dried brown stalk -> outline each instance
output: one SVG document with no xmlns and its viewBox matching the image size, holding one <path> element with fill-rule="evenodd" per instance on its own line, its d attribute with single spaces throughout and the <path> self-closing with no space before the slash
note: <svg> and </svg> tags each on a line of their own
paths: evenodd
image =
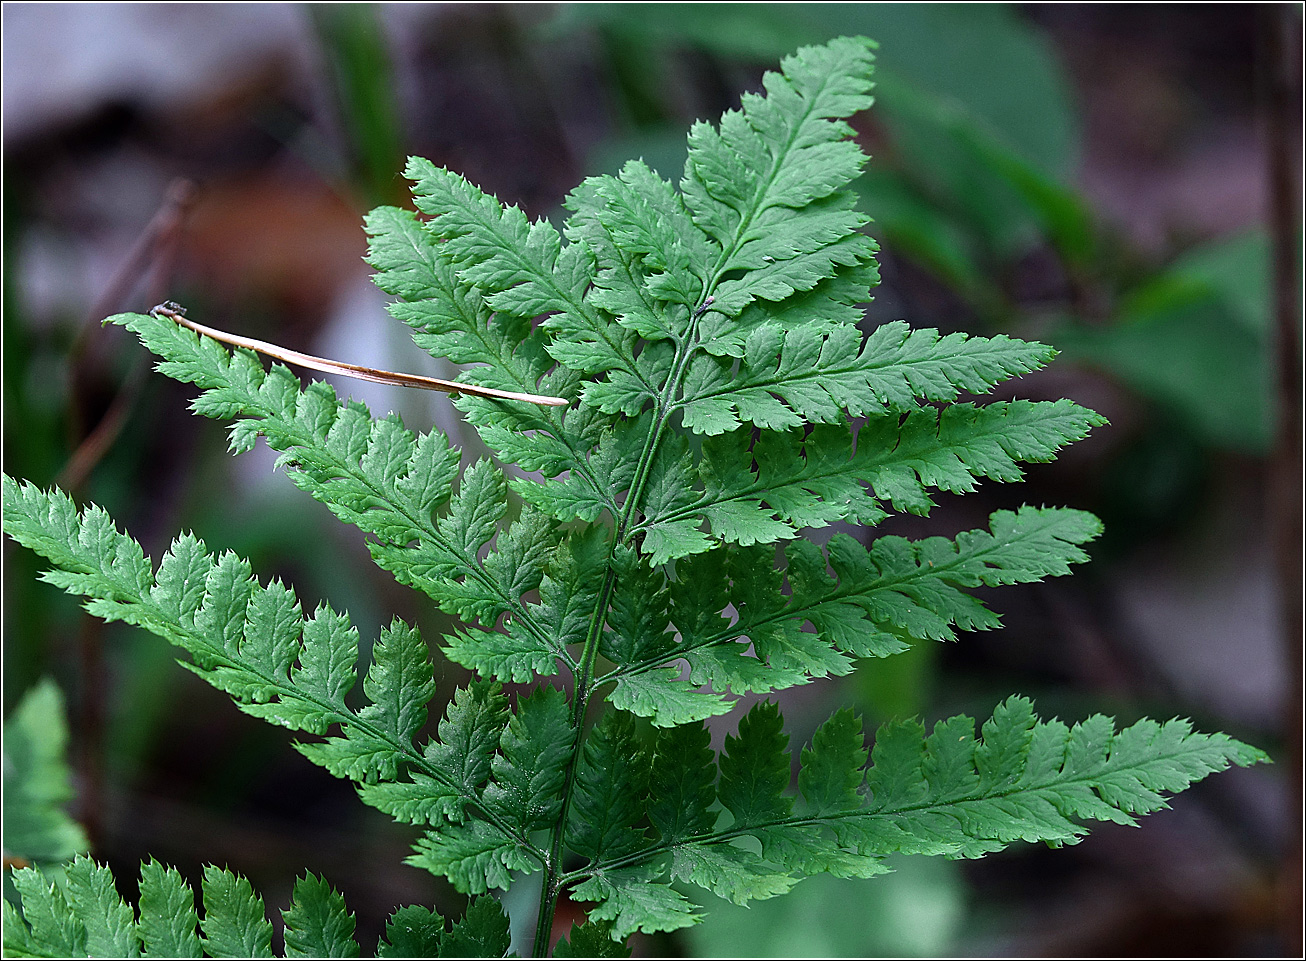
<svg viewBox="0 0 1306 961">
<path fill-rule="evenodd" d="M 186 318 L 184 308 L 170 300 L 149 310 L 152 315 L 166 317 L 195 332 L 226 344 L 255 351 L 285 363 L 371 382 L 454 393 L 460 393 L 493 399 L 516 401 L 548 406 L 567 406 L 570 401 L 560 397 L 507 391 L 427 377 L 420 375 L 382 370 L 318 357 L 259 340 L 231 334 L 199 324 Z"/>
</svg>

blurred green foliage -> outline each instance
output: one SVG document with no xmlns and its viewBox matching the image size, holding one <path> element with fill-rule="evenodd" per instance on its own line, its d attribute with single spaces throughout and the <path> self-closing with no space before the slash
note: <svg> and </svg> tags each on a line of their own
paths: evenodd
<svg viewBox="0 0 1306 961">
<path fill-rule="evenodd" d="M 695 957 L 815 958 L 848 957 L 941 957 L 954 953 L 966 918 L 964 886 L 954 864 L 940 858 L 893 858 L 894 873 L 869 879 L 848 879 L 825 875 L 808 878 L 783 897 L 762 905 L 742 906 L 708 895 L 703 897 L 706 919 L 683 933 Z"/>
<path fill-rule="evenodd" d="M 347 181 L 361 190 L 360 207 L 365 210 L 377 204 L 399 202 L 404 194 L 397 173 L 403 166 L 405 140 L 388 44 L 375 5 L 360 3 L 309 3 L 306 8 L 317 35 L 320 51 L 331 79 L 347 164 Z"/>
<path fill-rule="evenodd" d="M 1273 436 L 1275 411 L 1272 379 L 1269 246 L 1265 233 L 1257 231 L 1195 247 L 1125 293 L 1110 324 L 1092 325 L 1070 318 L 1051 337 L 1073 359 L 1098 366 L 1163 407 L 1197 440 L 1212 447 L 1254 454 L 1267 453 Z"/>
<path fill-rule="evenodd" d="M 64 808 L 74 795 L 67 758 L 68 731 L 63 695 L 53 680 L 46 678 L 28 690 L 5 721 L 3 747 L 3 851 L 6 859 L 17 858 L 33 864 L 57 864 L 89 849 L 86 833 Z"/>
</svg>

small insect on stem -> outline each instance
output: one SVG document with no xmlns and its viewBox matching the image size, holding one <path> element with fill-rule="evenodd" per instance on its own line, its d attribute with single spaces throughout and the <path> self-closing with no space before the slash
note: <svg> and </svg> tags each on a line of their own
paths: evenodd
<svg viewBox="0 0 1306 961">
<path fill-rule="evenodd" d="M 231 334 L 201 325 L 186 318 L 186 309 L 174 301 L 167 301 L 150 309 L 149 313 L 156 317 L 166 317 L 195 332 L 223 343 L 261 353 L 284 363 L 371 382 L 469 395 L 501 400 L 509 400 L 548 406 L 567 406 L 570 402 L 565 398 L 507 391 L 427 377 L 419 375 L 375 369 L 306 354 L 263 341 Z"/>
<path fill-rule="evenodd" d="M 695 312 L 692 319 L 696 319 L 706 312 L 713 303 L 714 301 L 714 296 L 708 296 Z"/>
<path fill-rule="evenodd" d="M 168 317 L 179 322 L 184 318 L 187 312 L 186 308 L 174 301 L 166 301 L 157 305 L 149 310 L 150 315 L 157 317 Z"/>
</svg>

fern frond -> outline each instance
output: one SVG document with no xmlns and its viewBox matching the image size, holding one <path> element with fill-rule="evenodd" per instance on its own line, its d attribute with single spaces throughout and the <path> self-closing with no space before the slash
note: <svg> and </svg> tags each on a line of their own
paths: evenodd
<svg viewBox="0 0 1306 961">
<path fill-rule="evenodd" d="M 383 634 L 363 687 L 373 702 L 356 711 L 344 701 L 354 684 L 358 634 L 345 617 L 324 606 L 305 619 L 292 593 L 277 582 L 262 587 L 245 563 L 230 552 L 215 560 L 193 536 L 179 537 L 154 574 L 141 549 L 96 506 L 80 513 L 67 496 L 3 477 L 5 533 L 56 563 L 43 578 L 71 592 L 88 596 L 87 609 L 98 616 L 141 626 L 189 652 L 194 662 L 182 664 L 229 695 L 241 710 L 282 726 L 321 735 L 337 725 L 341 734 L 296 746 L 308 759 L 360 784 L 394 781 L 405 771 L 434 786 L 427 806 L 459 821 L 466 804 L 517 853 L 515 866 L 541 863 L 544 857 L 526 836 L 556 802 L 542 801 L 537 792 L 555 789 L 566 765 L 557 759 L 558 743 L 572 739 L 567 711 L 557 707 L 558 691 L 532 700 L 552 707 L 542 733 L 519 718 L 506 719 L 492 745 L 476 742 L 487 756 L 473 760 L 460 755 L 460 747 L 416 749 L 411 738 L 423 722 L 433 685 L 429 656 L 417 631 L 397 622 Z M 467 772 L 493 766 L 496 779 L 483 789 Z M 459 761 L 449 770 L 439 762 Z"/>
<path fill-rule="evenodd" d="M 662 486 L 677 493 L 672 504 L 651 503 L 635 531 L 644 535 L 644 548 L 652 565 L 708 550 L 719 540 L 744 546 L 793 538 L 801 528 L 818 528 L 839 521 L 874 525 L 888 516 L 881 504 L 924 516 L 933 505 L 928 487 L 959 494 L 975 490 L 977 477 L 1011 482 L 1023 477 L 1019 462 L 1051 461 L 1060 447 L 1083 437 L 1104 418 L 1067 400 L 1051 402 L 999 402 L 980 407 L 965 404 L 869 418 L 858 431 L 836 426 L 819 426 L 803 437 L 765 432 L 753 442 L 748 431 L 740 430 L 704 440 L 696 479 L 686 463 L 669 462 Z M 701 529 L 704 521 L 710 525 L 711 535 Z"/>
<path fill-rule="evenodd" d="M 1023 839 L 1073 844 L 1093 819 L 1129 823 L 1209 772 L 1266 759 L 1228 736 L 1196 734 L 1186 722 L 1041 721 L 1023 697 L 1004 702 L 980 728 L 968 717 L 882 726 L 869 751 L 860 720 L 839 710 L 801 751 L 797 782 L 780 711 L 764 701 L 747 712 L 718 754 L 704 721 L 732 710 L 738 699 L 851 672 L 857 662 L 1000 623 L 973 591 L 1066 574 L 1101 527 L 1085 512 L 1029 507 L 993 513 L 986 528 L 926 540 L 836 534 L 820 549 L 799 534 L 838 523 L 876 525 L 894 511 L 928 515 L 937 492 L 968 494 L 983 481 L 1012 481 L 1105 421 L 1072 401 L 957 402 L 1044 366 L 1055 353 L 1042 344 L 882 325 L 864 336 L 858 326 L 877 277 L 876 247 L 847 187 L 866 162 L 848 118 L 871 104 L 874 42 L 844 37 L 790 56 L 716 125 L 694 124 L 682 181 L 672 185 L 639 160 L 576 187 L 561 231 L 419 157 L 406 165 L 419 214 L 384 206 L 368 215 L 369 263 L 420 347 L 464 366 L 462 384 L 575 398 L 568 409 L 462 395 L 455 400 L 497 458 L 468 465 L 438 432 L 419 433 L 240 349 L 233 352 L 164 316 L 117 315 L 161 360 L 160 371 L 199 388 L 195 412 L 231 420 L 230 449 L 245 452 L 263 435 L 294 483 L 363 533 L 374 562 L 460 620 L 442 640 L 443 653 L 475 674 L 420 745 L 436 686 L 429 650 L 417 630 L 397 620 L 381 631 L 358 693 L 358 630 L 326 604 L 306 615 L 289 586 L 258 581 L 246 560 L 181 535 L 157 565 L 97 507 L 79 510 L 67 496 L 3 478 L 5 532 L 54 563 L 45 580 L 83 597 L 92 614 L 141 626 L 190 653 L 188 668 L 230 695 L 242 711 L 314 736 L 295 746 L 307 759 L 354 783 L 364 802 L 422 831 L 408 860 L 471 896 L 509 887 L 517 875 L 543 871 L 535 953 L 544 954 L 561 891 L 595 905 L 558 954 L 610 956 L 631 932 L 670 931 L 699 920 L 686 883 L 741 903 L 778 896 L 812 872 L 870 878 L 892 853 L 974 857 Z M 36 872 L 14 874 L 24 909 L 4 905 L 6 954 L 269 955 L 274 937 L 261 900 L 241 877 L 207 868 L 201 906 L 178 874 L 151 861 L 142 868 L 140 917 L 119 898 L 109 871 L 81 858 L 57 887 Z M 425 907 L 400 908 L 387 926 L 382 956 L 448 956 L 507 951 L 508 924 L 494 900 L 478 898 L 454 927 Z M 353 915 L 326 880 L 307 874 L 284 913 L 286 956 L 356 955 Z"/>
<path fill-rule="evenodd" d="M 273 929 L 263 901 L 244 877 L 211 865 L 204 867 L 202 887 L 203 920 L 197 917 L 195 893 L 176 870 L 149 860 L 141 865 L 139 914 L 119 898 L 110 868 L 80 856 L 68 865 L 63 882 L 51 882 L 38 868 L 22 868 L 13 873 L 14 886 L 22 899 L 21 914 L 6 900 L 3 931 L 5 956 L 51 958 L 78 956 L 101 957 L 355 957 L 361 952 L 354 936 L 354 917 L 346 909 L 343 897 L 326 882 L 310 873 L 295 882 L 290 906 L 281 912 L 284 922 L 284 954 L 273 955 Z M 508 918 L 492 898 L 473 899 L 464 916 L 446 930 L 446 920 L 432 910 L 417 906 L 400 908 L 389 918 L 379 957 L 432 957 L 503 956 L 509 948 Z"/>
<path fill-rule="evenodd" d="M 660 902 L 644 906 L 635 887 L 655 888 L 663 872 L 742 901 L 781 893 L 802 875 L 822 871 L 865 877 L 885 869 L 879 862 L 894 853 L 977 857 L 1021 840 L 1073 844 L 1088 832 L 1085 822 L 1095 820 L 1133 825 L 1136 816 L 1166 807 L 1164 792 L 1178 792 L 1215 771 L 1267 761 L 1265 754 L 1222 734 L 1196 734 L 1188 721 L 1157 722 L 1146 719 L 1117 732 L 1111 719 L 1098 715 L 1073 726 L 1038 719 L 1028 698 L 1014 697 L 1000 705 L 975 738 L 975 721 L 962 715 L 940 722 L 929 735 L 918 722 L 895 722 L 879 728 L 868 767 L 861 724 L 847 708 L 833 714 L 804 749 L 798 783 L 801 801 L 788 793 L 790 761 L 777 709 L 762 701 L 743 718 L 720 761 L 719 798 L 731 816 L 728 823 L 695 831 L 671 830 L 636 854 L 601 859 L 570 875 L 577 897 L 611 902 L 597 910 L 617 919 L 618 931 L 660 930 L 674 918 Z M 709 790 L 682 795 L 689 807 L 680 816 L 701 825 L 714 824 Z M 761 844 L 761 856 L 735 842 L 749 836 Z M 658 740 L 685 737 L 677 731 L 660 734 Z M 641 907 L 648 911 L 648 927 L 638 919 Z"/>
<path fill-rule="evenodd" d="M 229 353 L 219 345 L 165 319 L 146 315 L 124 314 L 109 319 L 135 331 L 149 348 L 164 358 L 159 369 L 205 390 L 192 404 L 196 412 L 213 417 L 244 416 L 232 429 L 232 450 L 247 450 L 261 433 L 282 456 L 279 461 L 295 484 L 326 505 L 341 519 L 376 537 L 367 544 L 376 562 L 402 582 L 422 590 L 453 614 L 490 621 L 507 612 L 514 613 L 523 630 L 533 630 L 532 619 L 517 596 L 511 594 L 478 553 L 495 535 L 507 507 L 504 480 L 489 464 L 466 471 L 456 495 L 453 490 L 460 456 L 437 432 L 414 436 L 393 416 L 374 421 L 363 404 L 339 401 L 330 385 L 317 381 L 301 391 L 298 379 L 279 364 L 266 371 L 254 355 L 243 351 Z M 536 523 L 527 527 L 535 544 L 516 548 L 537 563 L 551 546 L 552 533 Z M 437 522 L 432 513 L 443 506 L 448 509 Z"/>
<path fill-rule="evenodd" d="M 825 330 L 768 323 L 755 326 L 743 340 L 739 373 L 733 371 L 730 359 L 699 355 L 691 364 L 678 407 L 684 410 L 684 424 L 697 433 L 718 434 L 746 423 L 768 430 L 785 430 L 808 423 L 837 423 L 848 417 L 916 410 L 918 398 L 938 402 L 953 402 L 961 392 L 984 393 L 1005 379 L 1042 368 L 1056 353 L 1051 348 L 1006 337 L 980 338 L 954 333 L 941 338 L 933 329 L 911 330 L 901 321 L 882 325 L 865 339 L 854 325 L 837 325 Z"/>
</svg>

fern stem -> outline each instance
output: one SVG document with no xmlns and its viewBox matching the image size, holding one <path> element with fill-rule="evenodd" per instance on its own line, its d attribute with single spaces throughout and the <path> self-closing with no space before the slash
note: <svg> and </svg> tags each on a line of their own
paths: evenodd
<svg viewBox="0 0 1306 961">
<path fill-rule="evenodd" d="M 575 730 L 562 789 L 562 801 L 557 821 L 552 831 L 549 854 L 544 866 L 533 953 L 537 958 L 547 955 L 558 896 L 563 884 L 558 873 L 562 862 L 565 832 L 574 791 L 575 778 L 585 739 L 584 720 L 593 686 L 591 679 L 605 617 L 616 583 L 615 569 L 611 562 L 612 550 L 610 550 L 607 574 L 594 609 L 579 663 L 579 669 L 574 675 L 572 721 Z"/>
</svg>

